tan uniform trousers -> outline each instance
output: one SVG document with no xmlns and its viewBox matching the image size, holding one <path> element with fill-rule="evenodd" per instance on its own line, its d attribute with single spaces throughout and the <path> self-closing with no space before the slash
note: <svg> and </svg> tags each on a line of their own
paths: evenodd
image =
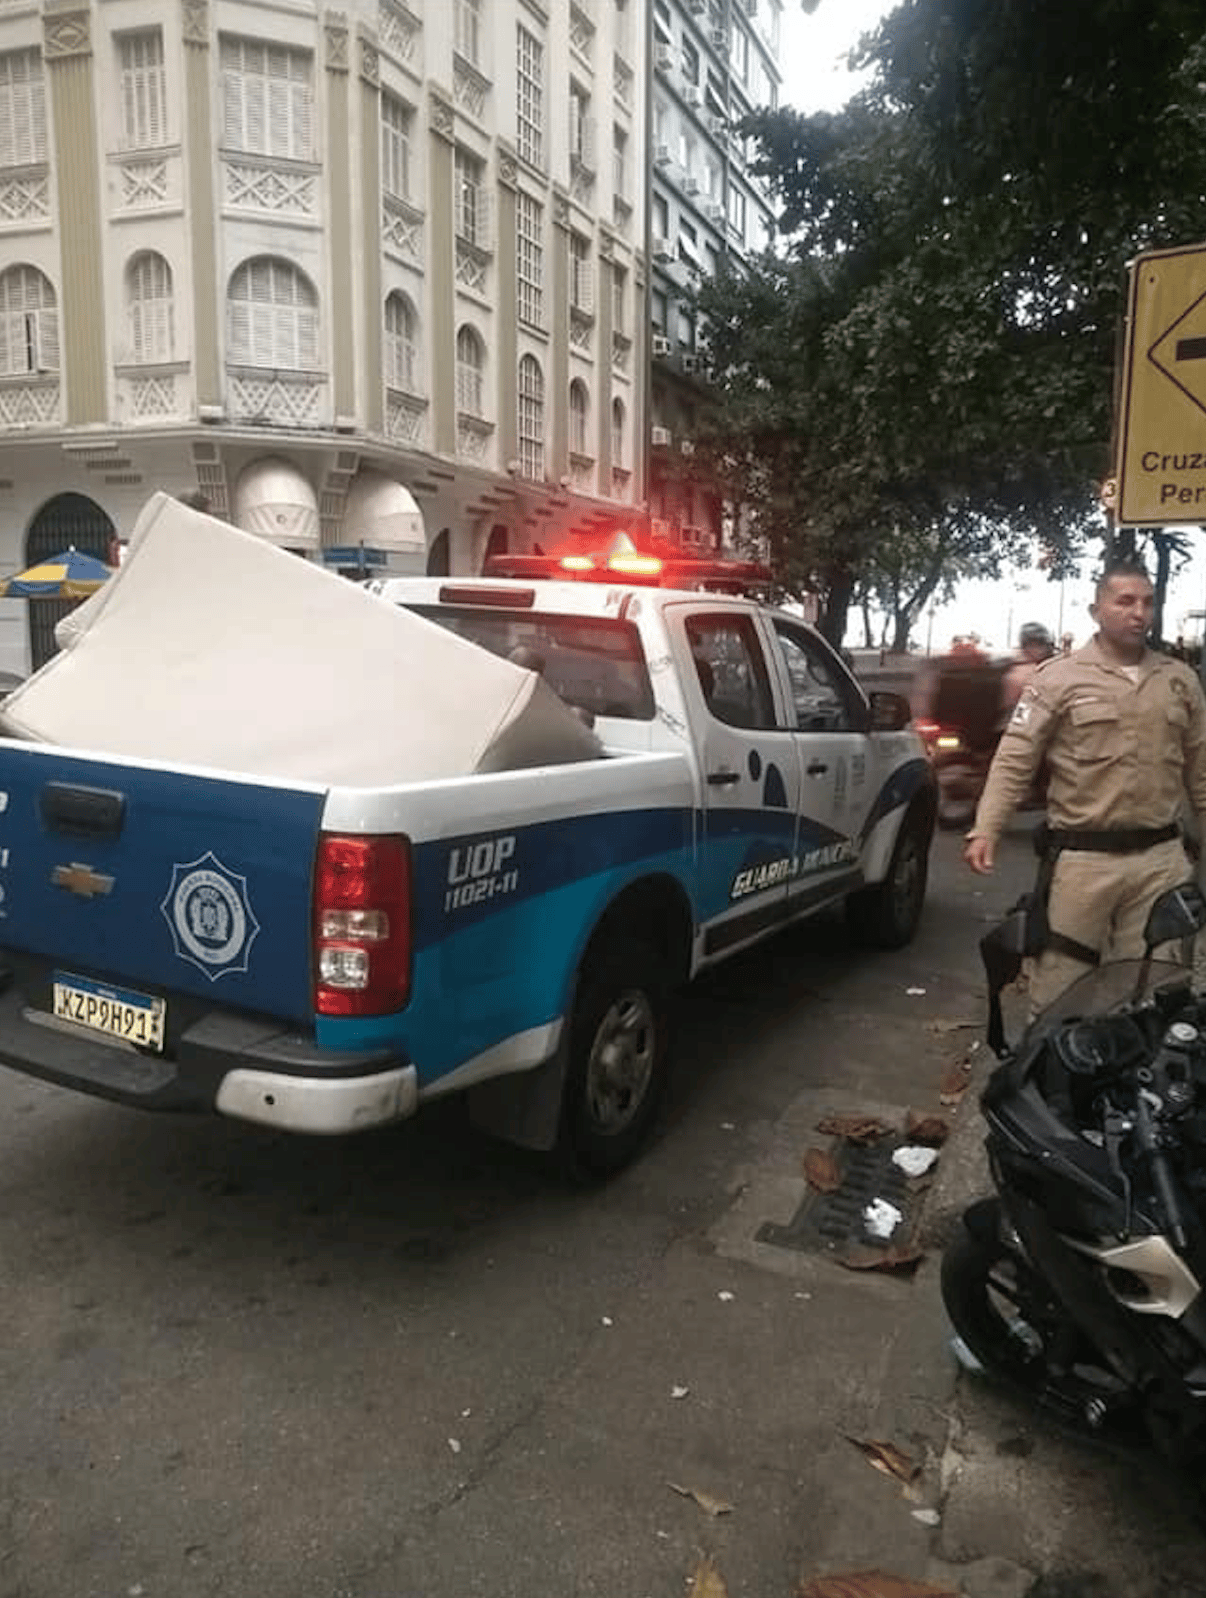
<svg viewBox="0 0 1206 1598">
<path fill-rule="evenodd" d="M 1049 928 L 1099 951 L 1103 962 L 1141 957 L 1144 953 L 1143 932 L 1153 901 L 1163 892 L 1194 878 L 1194 871 L 1179 837 L 1131 854 L 1070 850 L 1061 851 L 1054 869 L 1048 909 Z M 1029 999 L 1032 1013 L 1038 1013 L 1092 967 L 1059 950 L 1046 950 L 1033 963 L 1030 973 Z M 1179 960 L 1180 944 L 1171 944 L 1157 951 L 1160 958 Z"/>
</svg>

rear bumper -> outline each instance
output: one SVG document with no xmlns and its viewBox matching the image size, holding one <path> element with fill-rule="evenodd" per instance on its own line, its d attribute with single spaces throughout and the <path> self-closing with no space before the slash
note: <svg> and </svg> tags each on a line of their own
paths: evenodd
<svg viewBox="0 0 1206 1598">
<path fill-rule="evenodd" d="M 415 1112 L 418 1096 L 416 1067 L 394 1053 L 382 1050 L 342 1052 L 321 1049 L 305 1035 L 285 1030 L 268 1021 L 220 1012 L 207 1013 L 188 1026 L 173 1044 L 171 1058 L 100 1040 L 84 1029 L 30 1009 L 14 987 L 0 997 L 0 1063 L 32 1077 L 128 1105 L 164 1111 L 216 1112 L 292 1131 L 337 1135 L 403 1119 Z"/>
</svg>

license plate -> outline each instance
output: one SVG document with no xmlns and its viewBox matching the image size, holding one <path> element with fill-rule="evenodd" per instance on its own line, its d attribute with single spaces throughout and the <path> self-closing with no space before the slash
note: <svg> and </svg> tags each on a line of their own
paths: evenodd
<svg viewBox="0 0 1206 1598">
<path fill-rule="evenodd" d="M 56 1018 L 63 1019 L 129 1043 L 159 1051 L 163 1048 L 166 1005 L 165 1000 L 65 973 L 55 972 L 53 979 L 53 1013 Z"/>
</svg>

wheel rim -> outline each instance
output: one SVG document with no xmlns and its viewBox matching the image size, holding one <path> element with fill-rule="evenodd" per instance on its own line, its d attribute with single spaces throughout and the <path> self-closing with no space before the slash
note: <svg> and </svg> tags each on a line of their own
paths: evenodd
<svg viewBox="0 0 1206 1598">
<path fill-rule="evenodd" d="M 608 1136 L 622 1132 L 636 1119 L 646 1098 L 654 1074 L 657 1038 L 656 1019 L 647 993 L 630 989 L 615 999 L 599 1022 L 587 1065 L 585 1101 L 593 1130 Z"/>
</svg>

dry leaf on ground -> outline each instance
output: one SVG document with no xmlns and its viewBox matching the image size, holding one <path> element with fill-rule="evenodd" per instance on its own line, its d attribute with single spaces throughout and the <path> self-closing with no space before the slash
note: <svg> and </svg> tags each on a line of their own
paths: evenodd
<svg viewBox="0 0 1206 1598">
<path fill-rule="evenodd" d="M 803 1171 L 809 1186 L 817 1192 L 826 1193 L 836 1192 L 841 1185 L 841 1176 L 835 1159 L 830 1153 L 816 1148 L 808 1148 L 803 1158 Z"/>
<path fill-rule="evenodd" d="M 803 1583 L 798 1589 L 797 1598 L 960 1598 L 956 1589 L 895 1576 L 877 1571 L 863 1571 L 844 1574 L 815 1577 Z"/>
<path fill-rule="evenodd" d="M 906 1135 L 910 1142 L 932 1147 L 938 1147 L 945 1143 L 950 1133 L 950 1127 L 945 1118 L 935 1115 L 921 1115 L 910 1111 L 906 1121 Z"/>
<path fill-rule="evenodd" d="M 939 1089 L 939 1100 L 942 1105 L 949 1107 L 959 1104 L 970 1083 L 971 1068 L 969 1059 L 962 1059 L 951 1066 L 945 1075 Z"/>
<path fill-rule="evenodd" d="M 974 1029 L 980 1025 L 979 1021 L 969 1020 L 935 1019 L 925 1023 L 926 1029 L 937 1034 L 945 1034 L 959 1030 Z"/>
<path fill-rule="evenodd" d="M 894 1132 L 894 1128 L 873 1115 L 828 1115 L 817 1123 L 816 1130 L 824 1134 L 839 1137 L 858 1144 L 872 1143 Z"/>
<path fill-rule="evenodd" d="M 700 1561 L 692 1575 L 687 1598 L 728 1598 L 728 1590 L 714 1561 L 708 1556 Z"/>
<path fill-rule="evenodd" d="M 861 1440 L 844 1434 L 849 1442 L 862 1453 L 873 1467 L 907 1485 L 914 1480 L 920 1471 L 920 1466 L 891 1443 L 874 1440 Z"/>
<path fill-rule="evenodd" d="M 924 1250 L 913 1244 L 901 1244 L 878 1248 L 868 1245 L 854 1244 L 838 1256 L 838 1263 L 852 1270 L 894 1272 L 905 1274 L 912 1272 L 924 1257 Z"/>
<path fill-rule="evenodd" d="M 679 1495 L 691 1499 L 712 1518 L 733 1512 L 733 1505 L 708 1493 L 670 1481 L 666 1484 Z"/>
</svg>

